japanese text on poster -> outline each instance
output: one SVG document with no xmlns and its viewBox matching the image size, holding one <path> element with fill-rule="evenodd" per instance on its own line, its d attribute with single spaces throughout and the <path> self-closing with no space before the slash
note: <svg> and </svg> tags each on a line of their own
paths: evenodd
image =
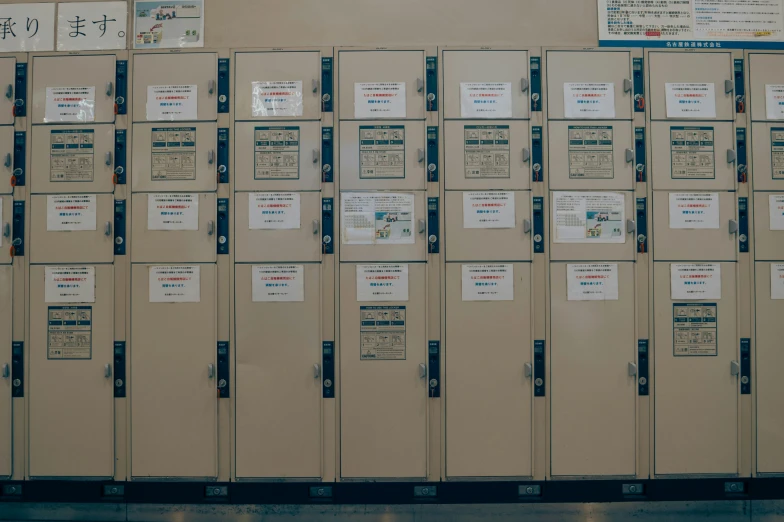
<svg viewBox="0 0 784 522">
<path fill-rule="evenodd" d="M 626 239 L 625 228 L 625 195 L 621 193 L 603 192 L 553 192 L 553 220 L 555 227 L 554 243 L 625 243 Z"/>
<path fill-rule="evenodd" d="M 253 81 L 252 86 L 251 108 L 253 117 L 298 117 L 303 115 L 303 98 L 302 81 Z"/>
<path fill-rule="evenodd" d="M 272 230 L 297 229 L 301 228 L 300 194 L 295 192 L 261 192 L 257 193 L 250 193 L 248 197 L 248 209 L 249 221 L 248 226 L 250 230 Z"/>
<path fill-rule="evenodd" d="M 46 266 L 45 271 L 45 302 L 50 303 L 95 303 L 95 267 L 56 267 Z"/>
<path fill-rule="evenodd" d="M 564 114 L 566 119 L 615 119 L 615 96 L 613 83 L 564 83 Z"/>
<path fill-rule="evenodd" d="M 200 266 L 165 265 L 167 266 L 149 266 L 149 303 L 173 303 L 200 302 Z"/>
<path fill-rule="evenodd" d="M 147 88 L 146 119 L 152 121 L 196 120 L 198 111 L 197 85 L 149 85 Z"/>
<path fill-rule="evenodd" d="M 199 229 L 199 199 L 197 194 L 169 193 L 149 193 L 148 198 L 148 217 L 147 224 L 148 230 L 183 231 L 195 231 Z"/>
<path fill-rule="evenodd" d="M 97 229 L 96 213 L 97 213 L 96 195 L 48 195 L 47 200 L 47 231 L 93 231 Z"/>
<path fill-rule="evenodd" d="M 252 302 L 301 302 L 305 300 L 304 293 L 304 265 L 253 265 L 252 270 Z"/>
<path fill-rule="evenodd" d="M 514 268 L 512 264 L 463 264 L 462 269 L 462 285 L 461 289 L 462 301 L 514 301 Z"/>
<path fill-rule="evenodd" d="M 405 82 L 388 82 L 384 83 L 354 83 L 354 118 L 363 119 L 406 118 L 406 86 Z"/>
<path fill-rule="evenodd" d="M 463 227 L 468 229 L 475 228 L 512 228 L 516 227 L 515 204 L 515 192 L 488 191 L 490 192 L 463 192 Z"/>
<path fill-rule="evenodd" d="M 44 123 L 84 122 L 94 122 L 95 94 L 95 86 L 85 86 L 83 87 L 46 87 L 46 94 Z"/>
<path fill-rule="evenodd" d="M 57 36 L 57 51 L 116 49 L 126 49 L 127 3 L 123 1 L 113 1 L 111 2 L 77 2 L 59 3 L 58 7 Z"/>
<path fill-rule="evenodd" d="M 370 265 L 356 265 L 356 282 L 357 286 L 356 295 L 357 301 L 396 301 L 400 302 L 409 300 L 409 266 L 405 264 L 370 264 Z"/>
<path fill-rule="evenodd" d="M 669 220 L 671 229 L 716 229 L 720 228 L 719 203 L 719 193 L 669 193 Z"/>
<path fill-rule="evenodd" d="M 703 264 L 671 264 L 671 299 L 721 299 L 721 265 L 717 263 L 707 263 Z"/>
<path fill-rule="evenodd" d="M 512 83 L 460 83 L 461 113 L 461 118 L 482 118 L 499 119 L 512 117 Z"/>
<path fill-rule="evenodd" d="M 19 4 L 0 4 L 0 52 L 15 52 L 48 51 L 54 50 L 55 3 L 33 3 Z"/>
<path fill-rule="evenodd" d="M 391 193 L 341 192 L 341 229 L 342 243 L 349 245 L 379 245 L 414 244 L 415 240 L 414 233 L 414 194 L 404 193 Z"/>
<path fill-rule="evenodd" d="M 618 264 L 567 264 L 567 301 L 596 301 L 619 300 L 618 277 Z"/>
</svg>

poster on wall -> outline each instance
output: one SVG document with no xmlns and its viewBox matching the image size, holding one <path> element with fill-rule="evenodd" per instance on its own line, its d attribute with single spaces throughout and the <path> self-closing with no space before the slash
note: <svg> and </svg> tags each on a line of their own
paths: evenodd
<svg viewBox="0 0 784 522">
<path fill-rule="evenodd" d="M 204 47 L 204 7 L 203 0 L 176 0 L 165 2 L 135 0 L 134 14 L 134 49 L 180 48 L 193 47 Z"/>
<path fill-rule="evenodd" d="M 0 4 L 0 52 L 15 52 L 48 51 L 54 50 L 55 4 L 51 3 Z"/>
<path fill-rule="evenodd" d="M 126 49 L 127 10 L 128 6 L 125 1 L 113 1 L 111 2 L 79 2 L 59 3 L 58 8 L 57 31 L 57 51 L 117 49 Z"/>
</svg>

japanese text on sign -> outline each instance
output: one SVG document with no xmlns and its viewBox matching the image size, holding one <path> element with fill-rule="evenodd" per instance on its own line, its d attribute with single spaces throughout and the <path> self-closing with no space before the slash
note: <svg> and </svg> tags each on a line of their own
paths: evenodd
<svg viewBox="0 0 784 522">
<path fill-rule="evenodd" d="M 567 300 L 572 301 L 596 301 L 619 300 L 618 277 L 618 264 L 567 264 Z"/>
<path fill-rule="evenodd" d="M 405 264 L 373 264 L 369 265 L 356 265 L 357 301 L 394 301 L 403 302 L 409 300 L 409 266 Z"/>
<path fill-rule="evenodd" d="M 721 265 L 717 263 L 707 264 L 671 264 L 671 299 L 721 299 Z"/>
<path fill-rule="evenodd" d="M 461 289 L 462 301 L 514 301 L 514 268 L 512 264 L 463 264 L 462 269 L 462 285 Z"/>
<path fill-rule="evenodd" d="M 252 302 L 301 302 L 305 300 L 304 293 L 304 265 L 253 265 L 252 270 Z"/>
<path fill-rule="evenodd" d="M 126 49 L 127 3 L 122 1 L 113 2 L 77 2 L 59 3 L 58 8 L 57 35 L 57 51 L 105 49 Z"/>
<path fill-rule="evenodd" d="M 8 4 L 0 5 L 0 52 L 54 51 L 55 3 L 30 3 L 28 4 Z"/>
<path fill-rule="evenodd" d="M 56 267 L 46 266 L 45 271 L 45 302 L 50 303 L 95 303 L 95 267 Z"/>
<path fill-rule="evenodd" d="M 149 266 L 149 303 L 173 303 L 200 302 L 200 269 L 199 265 L 191 266 Z"/>
<path fill-rule="evenodd" d="M 354 117 L 363 119 L 402 118 L 406 118 L 406 82 L 388 82 L 386 83 L 354 83 Z"/>
</svg>

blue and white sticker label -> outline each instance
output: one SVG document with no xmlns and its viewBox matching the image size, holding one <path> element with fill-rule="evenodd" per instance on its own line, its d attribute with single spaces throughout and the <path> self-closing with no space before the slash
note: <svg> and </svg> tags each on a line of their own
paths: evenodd
<svg viewBox="0 0 784 522">
<path fill-rule="evenodd" d="M 500 119 L 512 117 L 512 83 L 460 83 L 461 111 L 461 118 L 470 119 Z"/>
<path fill-rule="evenodd" d="M 776 300 L 784 300 L 784 263 L 772 263 L 770 276 L 771 278 L 771 299 Z"/>
<path fill-rule="evenodd" d="M 361 119 L 406 118 L 406 82 L 383 82 L 379 83 L 354 83 L 354 118 Z"/>
<path fill-rule="evenodd" d="M 487 191 L 489 192 L 463 192 L 463 227 L 467 229 L 502 228 L 515 228 L 516 224 L 515 207 L 515 196 L 514 192 Z"/>
<path fill-rule="evenodd" d="M 610 263 L 600 264 L 567 264 L 567 301 L 602 301 L 619 299 L 618 276 L 618 265 Z"/>
<path fill-rule="evenodd" d="M 173 303 L 200 302 L 200 266 L 168 265 L 164 266 L 149 266 L 149 303 Z"/>
<path fill-rule="evenodd" d="M 356 281 L 357 285 L 356 296 L 358 302 L 371 302 L 386 301 L 405 302 L 409 300 L 409 264 L 368 264 L 356 266 Z"/>
<path fill-rule="evenodd" d="M 615 119 L 615 87 L 613 83 L 564 83 L 564 117 L 568 119 Z"/>
<path fill-rule="evenodd" d="M 694 118 L 711 119 L 716 118 L 716 110 L 715 87 L 714 83 L 665 83 L 666 97 L 666 118 Z"/>
<path fill-rule="evenodd" d="M 95 303 L 95 267 L 91 266 L 73 267 L 59 267 L 45 266 L 45 302 L 50 303 Z"/>
<path fill-rule="evenodd" d="M 248 202 L 249 230 L 267 230 L 300 229 L 301 223 L 300 194 L 295 192 L 261 192 L 248 194 Z"/>
<path fill-rule="evenodd" d="M 301 302 L 305 300 L 304 293 L 304 265 L 253 265 L 252 270 L 252 302 Z"/>
<path fill-rule="evenodd" d="M 514 301 L 514 268 L 512 264 L 463 264 L 462 269 L 462 285 L 461 292 L 463 301 Z"/>
<path fill-rule="evenodd" d="M 169 193 L 171 194 L 151 193 L 148 196 L 148 230 L 175 231 L 199 231 L 199 199 L 197 194 Z"/>
<path fill-rule="evenodd" d="M 669 193 L 669 225 L 671 229 L 720 229 L 719 193 Z"/>
<path fill-rule="evenodd" d="M 688 300 L 703 299 L 721 299 L 721 265 L 717 263 L 703 263 L 699 264 L 671 264 L 671 299 L 675 300 L 684 299 Z"/>
<path fill-rule="evenodd" d="M 97 213 L 96 195 L 48 195 L 47 200 L 47 231 L 93 231 L 97 229 L 96 213 Z"/>
</svg>

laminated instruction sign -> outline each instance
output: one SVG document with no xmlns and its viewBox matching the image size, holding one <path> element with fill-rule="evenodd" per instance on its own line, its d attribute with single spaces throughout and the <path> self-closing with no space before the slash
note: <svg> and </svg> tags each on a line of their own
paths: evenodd
<svg viewBox="0 0 784 522">
<path fill-rule="evenodd" d="M 673 356 L 716 356 L 718 352 L 717 333 L 717 303 L 673 303 Z"/>
<path fill-rule="evenodd" d="M 487 179 L 510 178 L 510 130 L 509 125 L 464 125 L 464 149 L 465 179 Z"/>
<path fill-rule="evenodd" d="M 669 193 L 669 221 L 671 229 L 720 229 L 719 193 Z"/>
<path fill-rule="evenodd" d="M 771 263 L 771 271 L 770 275 L 771 281 L 771 299 L 776 300 L 784 300 L 784 263 Z"/>
<path fill-rule="evenodd" d="M 409 300 L 409 264 L 370 264 L 370 265 L 356 265 L 356 282 L 357 286 L 356 295 L 357 301 L 362 302 L 393 301 L 404 302 Z"/>
<path fill-rule="evenodd" d="M 360 306 L 360 360 L 406 360 L 406 306 Z"/>
<path fill-rule="evenodd" d="M 153 128 L 151 135 L 152 142 L 151 147 L 151 181 L 184 181 L 196 179 L 196 127 L 176 127 L 174 128 Z"/>
<path fill-rule="evenodd" d="M 671 149 L 671 179 L 715 179 L 715 170 L 714 127 L 670 127 Z"/>
<path fill-rule="evenodd" d="M 463 192 L 463 227 L 467 229 L 488 228 L 512 228 L 516 227 L 515 204 L 515 192 L 488 191 L 490 192 Z"/>
<path fill-rule="evenodd" d="M 95 303 L 95 267 L 90 266 L 86 267 L 57 267 L 45 266 L 45 302 L 50 303 Z"/>
<path fill-rule="evenodd" d="M 94 150 L 95 138 L 94 129 L 70 129 L 66 130 L 50 130 L 50 182 L 94 182 Z"/>
<path fill-rule="evenodd" d="M 150 121 L 198 120 L 198 85 L 149 85 L 147 88 L 146 119 Z"/>
<path fill-rule="evenodd" d="M 462 301 L 514 301 L 514 268 L 512 264 L 463 264 L 462 268 L 461 281 Z"/>
<path fill-rule="evenodd" d="M 406 118 L 406 82 L 384 82 L 380 83 L 354 83 L 354 118 L 361 119 Z"/>
<path fill-rule="evenodd" d="M 48 310 L 47 359 L 76 360 L 87 360 L 92 358 L 92 306 L 49 306 Z"/>
<path fill-rule="evenodd" d="M 415 240 L 413 229 L 415 220 L 414 207 L 414 193 L 401 193 L 341 192 L 341 231 L 342 243 L 348 245 L 391 245 L 414 244 Z"/>
<path fill-rule="evenodd" d="M 615 119 L 615 96 L 613 83 L 564 83 L 564 117 L 568 119 Z"/>
<path fill-rule="evenodd" d="M 168 193 L 148 193 L 148 215 L 147 226 L 148 230 L 171 231 L 199 231 L 199 201 L 198 194 Z"/>
<path fill-rule="evenodd" d="M 304 265 L 253 265 L 252 270 L 252 302 L 304 302 Z"/>
<path fill-rule="evenodd" d="M 771 231 L 784 231 L 784 194 L 770 194 L 769 199 L 770 227 Z"/>
<path fill-rule="evenodd" d="M 618 264 L 607 263 L 603 264 L 567 264 L 567 301 L 602 301 L 619 299 L 618 274 Z"/>
<path fill-rule="evenodd" d="M 200 266 L 168 265 L 164 266 L 149 266 L 149 303 L 175 303 L 200 302 Z"/>
<path fill-rule="evenodd" d="M 200 47 L 204 47 L 204 0 L 168 0 L 164 2 L 134 0 L 134 49 L 141 49 Z"/>
<path fill-rule="evenodd" d="M 670 265 L 671 271 L 671 300 L 684 300 L 721 299 L 721 265 L 717 263 L 689 264 L 680 264 L 674 263 Z"/>
<path fill-rule="evenodd" d="M 624 228 L 626 219 L 625 212 L 625 197 L 624 193 L 604 192 L 553 192 L 553 220 L 555 227 L 554 243 L 626 243 Z"/>
<path fill-rule="evenodd" d="M 784 119 L 784 85 L 780 84 L 765 84 L 766 94 L 766 115 L 768 120 L 780 120 Z"/>
<path fill-rule="evenodd" d="M 780 127 L 771 128 L 771 156 L 772 178 L 775 180 L 784 180 L 784 128 Z"/>
<path fill-rule="evenodd" d="M 613 141 L 613 128 L 609 126 L 568 126 L 569 179 L 614 179 Z"/>
<path fill-rule="evenodd" d="M 303 100 L 302 81 L 253 81 L 252 86 L 251 108 L 253 117 L 300 117 L 303 113 Z"/>
<path fill-rule="evenodd" d="M 92 231 L 97 230 L 97 210 L 96 195 L 47 195 L 47 231 Z"/>
<path fill-rule="evenodd" d="M 81 86 L 79 87 L 47 87 L 45 99 L 45 113 L 43 121 L 47 123 L 57 123 L 90 122 L 94 121 L 95 97 L 95 86 Z"/>
<path fill-rule="evenodd" d="M 359 179 L 400 179 L 405 178 L 405 127 L 401 125 L 394 125 L 390 126 L 359 126 L 359 156 L 360 160 L 359 171 Z"/>
<path fill-rule="evenodd" d="M 715 87 L 714 83 L 665 83 L 665 92 L 666 114 L 667 118 L 698 118 L 709 119 L 716 118 L 716 110 Z"/>
<path fill-rule="evenodd" d="M 296 192 L 261 192 L 259 193 L 250 193 L 248 197 L 249 211 L 249 230 L 274 230 L 297 229 L 301 228 L 301 221 L 300 194 Z"/>
<path fill-rule="evenodd" d="M 294 126 L 276 127 L 260 126 L 254 128 L 254 180 L 263 180 L 300 179 L 300 126 Z"/>
<path fill-rule="evenodd" d="M 461 109 L 461 118 L 469 119 L 474 118 L 503 119 L 512 117 L 512 83 L 460 83 Z"/>
</svg>

